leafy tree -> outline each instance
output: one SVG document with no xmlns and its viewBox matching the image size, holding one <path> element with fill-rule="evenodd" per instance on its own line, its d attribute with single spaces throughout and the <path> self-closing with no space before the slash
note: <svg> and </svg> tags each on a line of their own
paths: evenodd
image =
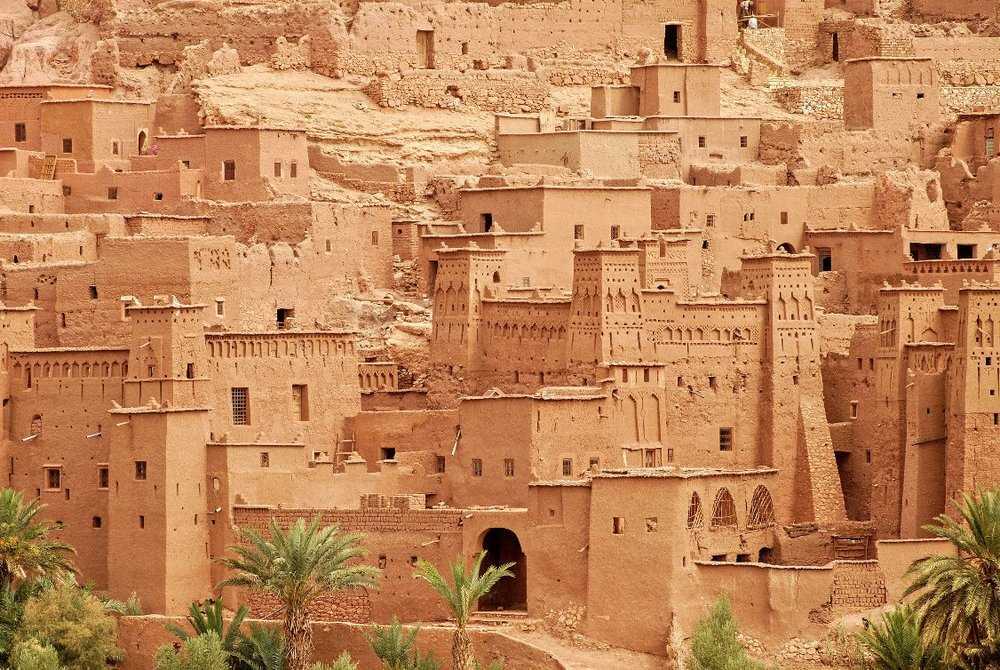
<svg viewBox="0 0 1000 670">
<path fill-rule="evenodd" d="M 215 632 L 209 632 L 201 635 L 189 637 L 183 641 L 182 647 L 179 651 L 174 649 L 172 645 L 164 645 L 158 649 L 155 659 L 155 670 L 228 670 L 229 666 L 228 654 L 223 648 L 221 640 Z"/>
<path fill-rule="evenodd" d="M 46 588 L 51 587 L 51 583 L 44 580 L 30 580 L 0 588 L 0 667 L 9 662 L 14 644 L 14 636 L 20 628 L 26 602 Z"/>
<path fill-rule="evenodd" d="M 907 574 L 913 580 L 903 596 L 914 596 L 912 606 L 925 640 L 943 645 L 947 650 L 950 661 L 973 670 L 1000 665 L 1000 488 L 974 495 L 964 494 L 959 509 L 961 522 L 942 514 L 935 519 L 936 523 L 924 527 L 934 535 L 949 540 L 956 549 L 957 556 L 936 555 L 917 560 L 910 567 Z"/>
<path fill-rule="evenodd" d="M 284 656 L 286 670 L 306 670 L 311 656 L 312 640 L 309 606 L 322 596 L 335 591 L 358 587 L 374 587 L 379 572 L 376 568 L 355 562 L 366 554 L 361 545 L 363 534 L 343 532 L 336 526 L 320 527 L 318 519 L 306 524 L 301 518 L 286 531 L 272 519 L 268 538 L 252 530 L 245 531 L 244 536 L 248 544 L 229 548 L 236 557 L 223 559 L 224 565 L 235 573 L 219 585 L 245 587 L 269 593 L 277 597 L 284 611 L 283 629 L 286 642 Z"/>
<path fill-rule="evenodd" d="M 186 620 L 196 636 L 212 632 L 219 638 L 225 651 L 231 654 L 236 650 L 242 639 L 241 626 L 249 611 L 247 607 L 241 605 L 236 612 L 232 620 L 227 627 L 221 600 L 210 600 L 203 603 L 196 602 L 190 603 L 189 612 Z M 171 623 L 166 626 L 167 630 L 184 642 L 192 636 L 184 627 Z"/>
<path fill-rule="evenodd" d="M 389 626 L 381 626 L 373 624 L 371 632 L 366 635 L 375 655 L 382 661 L 384 670 L 440 670 L 440 663 L 430 654 L 422 657 L 415 647 L 416 638 L 419 632 L 419 627 L 414 627 L 408 632 L 404 630 L 398 618 L 394 617 Z"/>
<path fill-rule="evenodd" d="M 467 571 L 464 560 L 460 557 L 451 565 L 452 585 L 445 579 L 434 565 L 424 560 L 418 561 L 416 576 L 424 580 L 442 597 L 456 622 L 456 629 L 453 637 L 452 654 L 452 670 L 473 670 L 477 663 L 473 652 L 471 639 L 467 630 L 467 625 L 479 599 L 488 594 L 502 578 L 515 576 L 510 570 L 515 564 L 509 563 L 498 566 L 489 566 L 484 572 L 481 566 L 487 554 L 484 550 L 476 558 L 471 569 Z"/>
<path fill-rule="evenodd" d="M 745 649 L 740 643 L 738 637 L 738 628 L 728 597 L 722 596 L 715 603 L 706 617 L 699 621 L 694 630 L 691 642 L 691 650 L 688 660 L 688 670 L 763 670 L 764 666 L 750 659 Z"/>
<path fill-rule="evenodd" d="M 866 658 L 866 666 L 875 670 L 945 670 L 944 655 L 944 648 L 935 642 L 928 643 L 921 637 L 920 622 L 908 606 L 900 606 L 882 616 L 881 622 L 874 623 L 868 628 L 858 633 L 858 638 Z"/>
<path fill-rule="evenodd" d="M 0 491 L 0 588 L 10 587 L 14 582 L 45 577 L 55 577 L 74 570 L 71 559 L 73 549 L 67 544 L 49 537 L 53 526 L 36 518 L 44 506 L 37 500 L 25 503 L 21 494 L 13 489 L 7 488 Z"/>
<path fill-rule="evenodd" d="M 109 661 L 120 659 L 123 654 L 115 645 L 117 634 L 117 622 L 105 609 L 99 599 L 69 581 L 63 581 L 33 597 L 25 605 L 20 627 L 14 637 L 15 645 L 34 639 L 43 645 L 51 645 L 57 652 L 61 664 L 70 670 L 105 670 Z"/>
<path fill-rule="evenodd" d="M 61 670 L 58 654 L 54 648 L 48 645 L 42 645 L 36 640 L 32 639 L 19 644 L 11 653 L 10 666 L 11 670 Z"/>
</svg>

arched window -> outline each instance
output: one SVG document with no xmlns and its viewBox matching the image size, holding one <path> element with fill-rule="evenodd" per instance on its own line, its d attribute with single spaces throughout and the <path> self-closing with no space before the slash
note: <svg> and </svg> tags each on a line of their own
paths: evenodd
<svg viewBox="0 0 1000 670">
<path fill-rule="evenodd" d="M 755 490 L 752 497 L 747 525 L 748 528 L 762 528 L 770 526 L 775 523 L 773 504 L 771 496 L 767 488 L 762 485 L 758 485 Z"/>
<path fill-rule="evenodd" d="M 735 504 L 732 496 L 727 488 L 721 488 L 716 495 L 713 508 L 713 513 L 711 525 L 714 527 L 721 527 L 736 526 L 737 522 Z"/>
<path fill-rule="evenodd" d="M 699 528 L 703 526 L 703 513 L 700 498 L 697 492 L 693 492 L 691 496 L 687 517 L 687 528 Z"/>
</svg>

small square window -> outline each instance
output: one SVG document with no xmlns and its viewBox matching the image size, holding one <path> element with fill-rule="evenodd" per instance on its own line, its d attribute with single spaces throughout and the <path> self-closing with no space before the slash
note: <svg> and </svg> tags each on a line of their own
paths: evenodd
<svg viewBox="0 0 1000 670">
<path fill-rule="evenodd" d="M 780 214 L 780 223 L 783 225 L 787 225 L 789 221 L 789 219 L 788 212 L 784 211 L 783 210 Z"/>
<path fill-rule="evenodd" d="M 117 141 L 113 141 L 112 144 L 112 154 L 116 156 L 120 154 L 120 149 L 119 142 Z"/>
<path fill-rule="evenodd" d="M 135 461 L 134 465 L 135 467 L 135 480 L 147 480 L 147 461 Z"/>
<path fill-rule="evenodd" d="M 733 433 L 732 428 L 719 428 L 719 447 L 720 451 L 733 451 Z"/>
<path fill-rule="evenodd" d="M 717 377 L 713 376 L 708 376 L 708 382 L 710 389 L 714 390 L 718 390 Z"/>
<path fill-rule="evenodd" d="M 386 569 L 387 561 L 387 556 L 383 554 L 378 556 L 378 568 L 382 570 Z"/>
<path fill-rule="evenodd" d="M 225 313 L 225 309 L 224 307 L 225 301 L 222 299 L 216 299 L 216 315 L 219 317 L 223 317 Z"/>
<path fill-rule="evenodd" d="M 701 148 L 706 148 L 707 146 L 707 140 L 705 136 L 699 136 L 698 139 L 698 147 Z"/>
<path fill-rule="evenodd" d="M 676 103 L 680 103 L 681 101 L 681 92 L 679 91 L 673 91 L 673 102 Z"/>
<path fill-rule="evenodd" d="M 850 419 L 857 419 L 859 415 L 859 401 L 853 399 L 850 403 Z"/>
<path fill-rule="evenodd" d="M 89 285 L 88 292 L 90 299 L 98 299 L 98 290 L 96 285 Z"/>
<path fill-rule="evenodd" d="M 164 194 L 161 192 L 155 192 L 153 197 L 155 201 L 162 201 L 164 198 Z"/>
<path fill-rule="evenodd" d="M 274 162 L 274 177 L 278 178 L 282 177 L 282 166 L 281 162 Z"/>
<path fill-rule="evenodd" d="M 613 517 L 612 533 L 617 535 L 621 535 L 625 533 L 625 521 L 624 517 Z"/>
<path fill-rule="evenodd" d="M 247 387 L 233 387 L 231 390 L 232 416 L 232 421 L 234 425 L 250 425 L 249 402 L 249 391 Z"/>
<path fill-rule="evenodd" d="M 504 471 L 505 477 L 511 478 L 515 476 L 515 468 L 514 459 L 509 458 L 504 460 Z"/>
<path fill-rule="evenodd" d="M 62 141 L 62 152 L 68 154 L 73 152 L 73 142 L 71 138 L 63 138 Z"/>
<path fill-rule="evenodd" d="M 234 181 L 236 177 L 236 166 L 235 161 L 231 160 L 223 161 L 223 177 L 224 181 Z"/>
<path fill-rule="evenodd" d="M 98 474 L 98 489 L 109 489 L 109 467 L 100 467 Z"/>
<path fill-rule="evenodd" d="M 716 214 L 706 214 L 706 227 L 714 227 L 716 223 Z"/>
<path fill-rule="evenodd" d="M 598 457 L 591 457 L 589 460 L 589 468 L 591 471 L 595 471 L 599 469 L 599 465 L 600 461 Z"/>
<path fill-rule="evenodd" d="M 568 477 L 573 475 L 573 460 L 570 458 L 563 458 L 562 461 L 562 475 Z"/>
<path fill-rule="evenodd" d="M 92 516 L 92 528 L 97 529 L 102 528 L 102 518 L 99 516 Z"/>
<path fill-rule="evenodd" d="M 475 477 L 481 477 L 483 473 L 483 467 L 482 460 L 475 457 L 472 461 L 472 475 Z"/>
<path fill-rule="evenodd" d="M 620 235 L 620 225 L 612 225 L 611 227 L 610 238 L 613 240 L 618 239 Z"/>
<path fill-rule="evenodd" d="M 143 515 L 139 515 L 138 518 L 138 525 L 140 529 L 145 528 L 145 516 Z"/>
<path fill-rule="evenodd" d="M 446 460 L 444 456 L 436 456 L 436 473 L 444 473 L 446 469 Z"/>
<path fill-rule="evenodd" d="M 26 123 L 15 123 L 15 142 L 27 142 L 26 127 Z"/>
<path fill-rule="evenodd" d="M 291 161 L 289 167 L 289 175 L 292 179 L 297 177 L 297 161 Z"/>
<path fill-rule="evenodd" d="M 580 224 L 576 224 L 574 227 L 574 240 L 584 240 L 585 231 L 584 226 Z"/>
<path fill-rule="evenodd" d="M 118 200 L 118 187 L 107 187 L 107 200 Z"/>
<path fill-rule="evenodd" d="M 270 468 L 270 463 L 269 452 L 260 452 L 259 456 L 260 468 Z"/>
<path fill-rule="evenodd" d="M 740 147 L 743 148 L 747 148 L 748 146 L 748 137 L 746 136 L 741 136 L 740 139 Z"/>
<path fill-rule="evenodd" d="M 373 246 L 377 246 L 379 242 L 379 238 L 378 231 L 371 231 L 371 245 Z"/>
<path fill-rule="evenodd" d="M 647 517 L 644 519 L 645 529 L 647 533 L 653 533 L 657 532 L 658 528 L 658 518 L 654 516 L 655 517 Z"/>
<path fill-rule="evenodd" d="M 916 97 L 918 100 L 926 98 L 925 97 L 925 93 L 921 92 L 916 93 Z"/>
<path fill-rule="evenodd" d="M 57 490 L 61 489 L 61 469 L 54 467 L 52 468 L 45 468 L 44 472 L 45 478 L 45 486 L 47 490 Z"/>
</svg>

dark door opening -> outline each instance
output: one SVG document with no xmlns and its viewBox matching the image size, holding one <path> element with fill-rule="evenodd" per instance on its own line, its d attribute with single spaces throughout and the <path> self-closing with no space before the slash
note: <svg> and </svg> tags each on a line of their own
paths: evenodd
<svg viewBox="0 0 1000 670">
<path fill-rule="evenodd" d="M 839 62 L 840 58 L 839 49 L 839 35 L 836 31 L 832 35 L 832 60 L 835 62 Z"/>
<path fill-rule="evenodd" d="M 285 330 L 290 327 L 294 316 L 294 308 L 278 308 L 276 311 L 276 324 L 278 330 Z"/>
<path fill-rule="evenodd" d="M 681 32 L 681 26 L 676 24 L 667 24 L 664 28 L 664 55 L 669 59 L 679 59 L 680 54 Z"/>
<path fill-rule="evenodd" d="M 933 260 L 938 260 L 942 258 L 943 244 L 937 243 L 910 243 L 910 255 L 914 261 Z"/>
<path fill-rule="evenodd" d="M 418 30 L 416 38 L 417 58 L 417 68 L 435 69 L 434 41 L 434 31 L 430 30 Z"/>
<path fill-rule="evenodd" d="M 507 563 L 514 563 L 513 572 L 515 577 L 502 579 L 489 594 L 479 601 L 478 609 L 482 611 L 527 610 L 527 588 L 526 559 L 516 534 L 507 529 L 495 528 L 487 531 L 483 538 L 483 548 L 487 553 L 483 566 L 483 570 L 492 565 L 499 565 Z"/>
<path fill-rule="evenodd" d="M 758 562 L 761 563 L 768 564 L 772 562 L 773 558 L 773 550 L 769 547 L 762 547 L 758 553 Z"/>
<path fill-rule="evenodd" d="M 140 131 L 137 142 L 138 146 L 138 154 L 143 155 L 145 151 L 145 147 L 147 138 L 147 135 L 145 131 Z"/>
<path fill-rule="evenodd" d="M 491 232 L 493 225 L 493 217 L 492 213 L 483 213 L 480 218 L 483 232 Z"/>
</svg>

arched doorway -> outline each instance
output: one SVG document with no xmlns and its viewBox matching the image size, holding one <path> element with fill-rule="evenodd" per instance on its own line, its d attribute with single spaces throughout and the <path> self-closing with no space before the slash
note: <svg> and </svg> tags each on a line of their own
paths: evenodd
<svg viewBox="0 0 1000 670">
<path fill-rule="evenodd" d="M 777 250 L 782 251 L 786 253 L 792 254 L 797 253 L 793 245 L 787 242 L 777 245 Z"/>
<path fill-rule="evenodd" d="M 479 600 L 478 609 L 482 611 L 527 610 L 527 571 L 526 559 L 517 535 L 508 529 L 494 528 L 487 531 L 483 536 L 482 545 L 487 554 L 483 564 L 483 568 L 509 563 L 514 563 L 513 569 L 514 577 L 502 579 L 487 596 Z"/>
<path fill-rule="evenodd" d="M 139 132 L 138 137 L 138 155 L 144 155 L 145 147 L 147 139 L 147 134 L 145 130 Z"/>
</svg>

